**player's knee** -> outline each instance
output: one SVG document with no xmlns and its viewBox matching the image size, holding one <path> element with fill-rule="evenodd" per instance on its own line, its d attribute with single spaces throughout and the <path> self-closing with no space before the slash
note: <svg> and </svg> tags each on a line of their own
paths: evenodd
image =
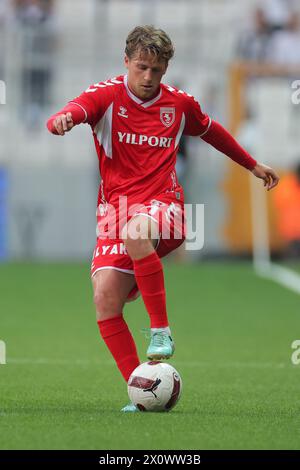
<svg viewBox="0 0 300 470">
<path fill-rule="evenodd" d="M 122 231 L 122 238 L 125 244 L 137 241 L 137 242 L 151 239 L 151 220 L 148 218 L 140 216 L 135 216 L 125 225 Z"/>
<path fill-rule="evenodd" d="M 123 240 L 124 244 L 126 248 L 129 252 L 133 249 L 139 249 L 143 247 L 143 246 L 147 246 L 147 245 L 152 242 L 148 239 L 138 238 L 134 238 L 128 237 L 124 239 Z"/>
<path fill-rule="evenodd" d="M 144 217 L 136 217 L 131 219 L 129 223 L 125 226 L 122 232 L 122 238 L 127 250 L 130 255 L 134 254 L 136 252 L 140 252 L 149 247 L 152 243 L 152 236 L 151 225 L 150 220 Z"/>
<path fill-rule="evenodd" d="M 122 232 L 122 238 L 125 245 L 128 253 L 130 257 L 135 258 L 140 258 L 146 256 L 153 251 L 153 248 L 156 244 L 159 237 L 158 224 L 147 217 L 140 215 L 132 218 L 124 228 Z"/>
<path fill-rule="evenodd" d="M 119 313 L 120 305 L 119 299 L 118 299 L 116 294 L 109 290 L 100 289 L 95 292 L 94 297 L 94 303 L 96 308 L 97 316 L 97 320 L 102 320 L 106 319 Z"/>
</svg>

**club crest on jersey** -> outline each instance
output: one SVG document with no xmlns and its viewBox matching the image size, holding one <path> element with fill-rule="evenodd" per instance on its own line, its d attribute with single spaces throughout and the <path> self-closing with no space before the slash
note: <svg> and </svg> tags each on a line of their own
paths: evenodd
<svg viewBox="0 0 300 470">
<path fill-rule="evenodd" d="M 167 127 L 169 127 L 174 123 L 175 119 L 175 108 L 168 108 L 162 107 L 164 108 L 160 108 L 160 119 L 163 124 Z"/>
</svg>

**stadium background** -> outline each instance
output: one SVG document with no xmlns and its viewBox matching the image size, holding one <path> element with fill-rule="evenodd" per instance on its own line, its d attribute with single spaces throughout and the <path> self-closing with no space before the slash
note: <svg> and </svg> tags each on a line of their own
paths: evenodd
<svg viewBox="0 0 300 470">
<path fill-rule="evenodd" d="M 126 390 L 98 335 L 94 318 L 89 272 L 89 264 L 95 240 L 95 207 L 99 180 L 96 157 L 89 129 L 81 125 L 62 139 L 51 136 L 45 128 L 46 119 L 90 84 L 123 73 L 123 54 L 126 35 L 136 24 L 154 24 L 166 30 L 174 42 L 177 52 L 163 81 L 178 86 L 196 97 L 205 111 L 232 131 L 257 158 L 285 175 L 300 160 L 299 141 L 300 105 L 292 102 L 292 83 L 300 79 L 299 32 L 278 46 L 278 51 L 287 46 L 286 54 L 254 57 L 246 48 L 257 40 L 251 27 L 257 2 L 253 0 L 173 0 L 112 0 L 2 1 L 0 5 L 0 78 L 5 84 L 6 96 L 1 95 L 0 116 L 0 339 L 6 343 L 6 364 L 0 365 L 1 427 L 0 448 L 149 448 L 153 449 L 218 448 L 299 448 L 299 432 L 296 417 L 299 412 L 298 386 L 300 365 L 292 364 L 292 342 L 298 339 L 300 278 L 300 266 L 295 252 L 291 253 L 280 231 L 276 206 L 272 194 L 265 196 L 260 184 L 228 159 L 197 139 L 185 140 L 182 176 L 188 202 L 205 204 L 205 241 L 203 250 L 179 253 L 165 262 L 169 310 L 178 350 L 173 363 L 183 376 L 184 392 L 178 408 L 168 415 L 120 416 L 119 410 L 126 400 Z M 263 5 L 276 34 L 285 30 L 292 1 L 266 0 Z M 125 309 L 143 359 L 146 342 L 138 330 L 147 325 L 147 316 L 140 300 Z M 156 429 L 171 428 L 164 438 Z"/>
</svg>

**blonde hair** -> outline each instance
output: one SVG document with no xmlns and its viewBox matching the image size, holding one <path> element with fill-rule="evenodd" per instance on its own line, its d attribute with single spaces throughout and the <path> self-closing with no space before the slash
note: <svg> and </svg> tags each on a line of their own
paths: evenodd
<svg viewBox="0 0 300 470">
<path fill-rule="evenodd" d="M 157 29 L 151 25 L 147 25 L 143 26 L 137 26 L 127 35 L 125 53 L 130 60 L 136 53 L 143 53 L 156 56 L 159 61 L 165 60 L 167 64 L 174 54 L 174 47 L 168 35 L 162 29 Z"/>
</svg>

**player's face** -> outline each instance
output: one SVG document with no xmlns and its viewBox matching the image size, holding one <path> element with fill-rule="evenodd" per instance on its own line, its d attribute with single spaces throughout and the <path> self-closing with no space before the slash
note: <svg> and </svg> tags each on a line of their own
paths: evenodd
<svg viewBox="0 0 300 470">
<path fill-rule="evenodd" d="M 162 77 L 165 73 L 167 69 L 166 61 L 158 61 L 157 57 L 138 53 L 129 59 L 126 55 L 125 58 L 125 65 L 128 70 L 128 85 L 132 92 L 138 97 L 143 100 L 147 100 L 150 99 L 156 95 L 158 91 Z"/>
</svg>

